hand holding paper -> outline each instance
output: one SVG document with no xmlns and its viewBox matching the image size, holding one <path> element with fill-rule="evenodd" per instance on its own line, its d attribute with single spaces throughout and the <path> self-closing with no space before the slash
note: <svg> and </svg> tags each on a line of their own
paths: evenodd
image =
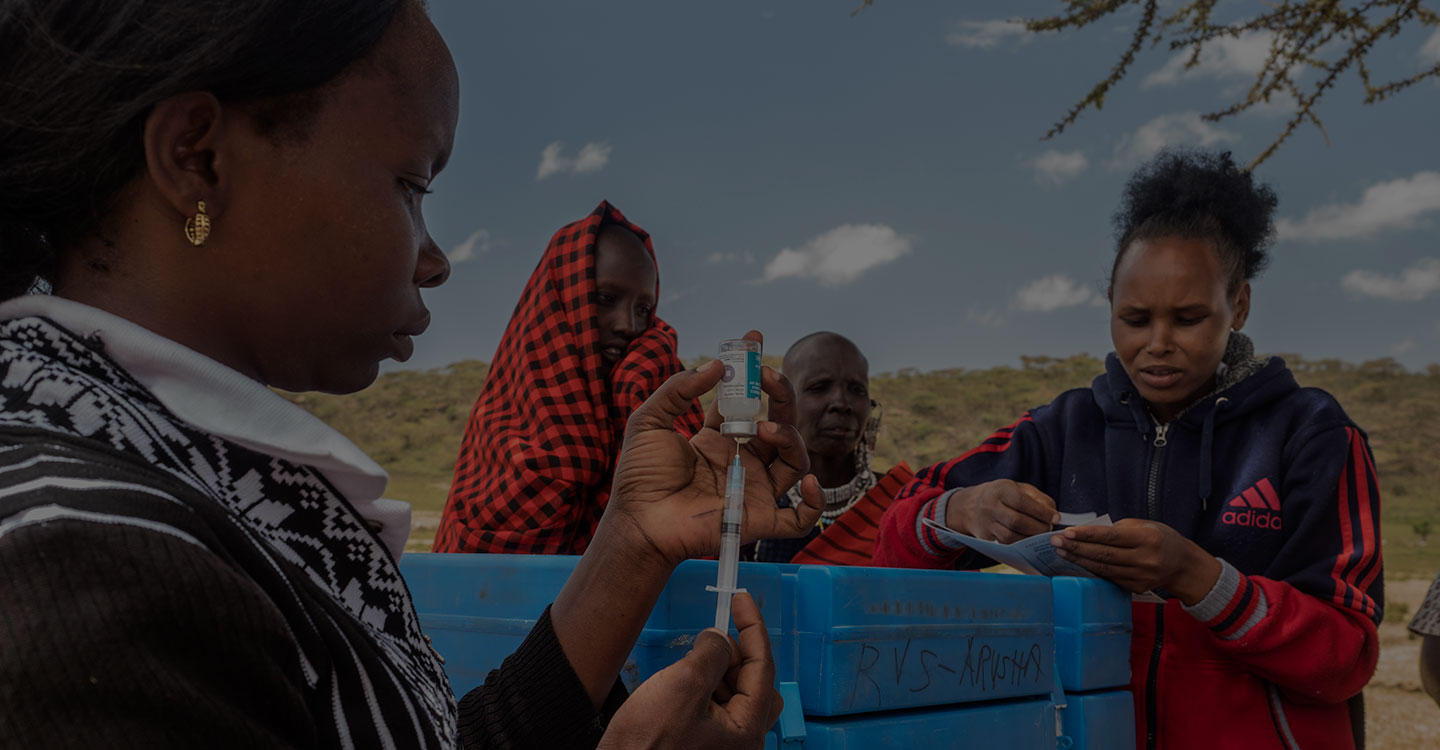
<svg viewBox="0 0 1440 750">
<path fill-rule="evenodd" d="M 944 539 L 961 544 L 994 560 L 1026 573 L 1050 576 L 1098 577 L 1094 573 L 1061 557 L 1049 539 L 1064 530 L 1048 531 L 1008 544 L 984 540 L 949 529 L 927 518 L 922 521 Z M 1086 514 L 1089 519 L 1087 525 L 1110 525 L 1109 515 L 1098 516 Z"/>
<path fill-rule="evenodd" d="M 1080 535 L 1105 535 L 1105 530 L 1129 524 L 1134 519 L 1125 519 L 1112 528 L 1110 515 L 1060 513 L 1061 523 L 1075 523 L 1066 528 L 1045 532 L 1008 544 L 984 540 L 957 532 L 926 518 L 921 521 L 947 541 L 957 542 L 996 561 L 1026 573 L 1050 577 L 1065 576 L 1108 579 L 1133 593 L 1136 601 L 1159 603 L 1165 601 L 1151 590 L 1152 586 L 1135 587 L 1130 579 L 1118 580 L 1096 569 L 1097 563 L 1062 550 L 1062 546 L 1068 549 Z M 1205 592 L 1213 585 L 1213 577 Z"/>
<path fill-rule="evenodd" d="M 1005 544 L 1011 543 L 1048 531 L 1061 521 L 1054 500 L 1035 486 L 1006 479 L 1000 479 L 956 490 L 951 495 L 946 508 L 945 524 L 951 529 L 978 538 L 993 540 Z"/>
<path fill-rule="evenodd" d="M 1050 542 L 1061 559 L 1094 575 L 1109 580 L 1134 593 L 1145 592 L 1158 588 L 1168 591 L 1187 605 L 1196 604 L 1207 595 L 1220 575 L 1221 567 L 1217 559 L 1170 527 L 1162 523 L 1137 519 L 1124 519 L 1107 528 L 1075 527 L 1056 532 Z"/>
</svg>

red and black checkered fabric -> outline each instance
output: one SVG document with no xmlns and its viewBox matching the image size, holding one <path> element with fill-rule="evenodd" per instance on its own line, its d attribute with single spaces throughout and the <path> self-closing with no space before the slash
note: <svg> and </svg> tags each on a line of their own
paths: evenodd
<svg viewBox="0 0 1440 750">
<path fill-rule="evenodd" d="M 601 225 L 615 223 L 637 234 L 654 259 L 649 235 L 604 201 L 587 217 L 557 231 L 522 295 L 494 357 L 488 378 L 472 411 L 463 439 L 450 493 L 433 548 L 437 552 L 583 554 L 608 500 L 613 472 L 629 415 L 668 377 L 684 368 L 677 354 L 676 330 L 658 318 L 631 345 L 607 378 L 599 347 L 595 249 Z M 687 436 L 696 433 L 704 422 L 699 402 L 675 424 Z"/>
</svg>

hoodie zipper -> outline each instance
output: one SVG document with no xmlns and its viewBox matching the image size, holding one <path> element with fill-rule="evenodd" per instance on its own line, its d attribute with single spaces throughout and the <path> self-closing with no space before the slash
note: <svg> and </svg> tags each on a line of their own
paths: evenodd
<svg viewBox="0 0 1440 750">
<path fill-rule="evenodd" d="M 1151 658 L 1148 666 L 1145 697 L 1146 703 L 1146 750 L 1155 750 L 1157 743 L 1157 723 L 1158 717 L 1157 696 L 1158 674 L 1164 639 L 1164 605 L 1156 605 L 1155 635 Z M 1161 462 L 1164 448 L 1168 445 L 1167 435 L 1170 424 L 1157 425 L 1151 455 L 1147 484 L 1147 519 L 1158 522 L 1160 516 L 1158 495 Z"/>
<path fill-rule="evenodd" d="M 1154 521 L 1160 520 L 1158 500 L 1160 465 L 1163 449 L 1168 445 L 1167 435 L 1170 424 L 1157 425 L 1149 468 L 1147 487 L 1147 519 Z"/>
</svg>

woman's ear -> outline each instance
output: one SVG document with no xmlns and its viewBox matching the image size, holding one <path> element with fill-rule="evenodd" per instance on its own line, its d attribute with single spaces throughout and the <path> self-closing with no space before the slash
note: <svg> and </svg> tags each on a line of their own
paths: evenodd
<svg viewBox="0 0 1440 750">
<path fill-rule="evenodd" d="M 217 148 L 225 123 L 225 109 L 212 93 L 196 91 L 172 96 L 160 102 L 146 118 L 142 135 L 147 175 L 159 195 L 177 215 L 177 225 L 196 213 L 198 202 L 205 201 L 207 214 L 213 216 L 224 212 L 226 200 L 222 176 L 217 170 Z"/>
<path fill-rule="evenodd" d="M 1234 331 L 1240 331 L 1247 319 L 1250 308 L 1251 294 L 1251 286 L 1248 281 L 1243 283 L 1237 292 L 1231 304 L 1233 316 L 1230 328 Z"/>
</svg>

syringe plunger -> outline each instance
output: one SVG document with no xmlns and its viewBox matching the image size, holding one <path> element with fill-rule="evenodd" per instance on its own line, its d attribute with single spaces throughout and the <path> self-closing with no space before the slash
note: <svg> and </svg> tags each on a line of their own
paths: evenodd
<svg viewBox="0 0 1440 750">
<path fill-rule="evenodd" d="M 736 587 L 738 576 L 738 556 L 743 515 L 744 483 L 744 472 L 737 446 L 737 454 L 728 472 L 725 504 L 722 520 L 722 535 L 717 577 L 717 584 L 707 589 L 717 592 L 717 602 L 715 628 L 729 630 L 731 596 L 744 590 Z"/>
</svg>

